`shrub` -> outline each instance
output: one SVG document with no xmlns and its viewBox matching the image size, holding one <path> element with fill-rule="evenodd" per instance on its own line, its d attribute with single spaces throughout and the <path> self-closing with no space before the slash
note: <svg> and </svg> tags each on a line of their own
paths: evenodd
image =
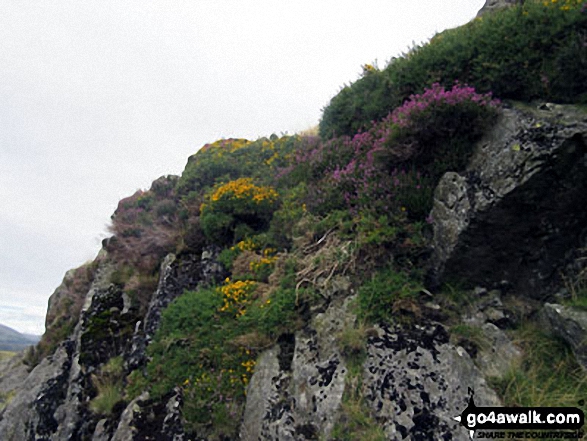
<svg viewBox="0 0 587 441">
<path fill-rule="evenodd" d="M 236 180 L 243 177 L 249 177 L 265 184 L 271 185 L 275 170 L 287 166 L 302 137 L 298 136 L 288 136 L 278 137 L 273 135 L 269 138 L 261 138 L 255 141 L 250 141 L 243 139 L 230 139 L 220 140 L 204 146 L 195 154 L 188 159 L 188 163 L 177 185 L 176 191 L 183 198 L 193 192 L 199 193 L 213 187 L 218 184 Z"/>
<path fill-rule="evenodd" d="M 193 292 L 186 292 L 172 303 L 162 314 L 161 327 L 148 351 L 152 358 L 147 367 L 147 380 L 151 385 L 151 392 L 154 397 L 160 397 L 177 386 L 183 386 L 185 400 L 183 410 L 188 430 L 197 432 L 199 436 L 208 433 L 211 439 L 234 438 L 241 415 L 247 385 L 254 368 L 254 354 L 246 349 L 231 348 L 230 342 L 242 333 L 232 311 L 222 311 L 225 297 L 221 289 L 209 289 Z"/>
<path fill-rule="evenodd" d="M 163 257 L 168 253 L 174 250 L 179 237 L 180 227 L 180 221 L 177 208 L 178 204 L 174 189 L 177 181 L 177 177 L 170 176 L 160 178 L 153 182 L 151 189 L 147 191 L 139 190 L 133 195 L 120 201 L 116 210 L 112 217 L 112 224 L 110 229 L 115 235 L 115 240 L 110 241 L 109 249 L 119 263 L 130 265 L 146 273 L 154 271 Z"/>
<path fill-rule="evenodd" d="M 540 99 L 566 103 L 587 101 L 587 57 L 585 49 L 587 18 L 582 1 L 535 1 L 527 0 L 524 5 L 504 9 L 474 20 L 463 26 L 440 33 L 423 46 L 416 46 L 407 53 L 393 59 L 383 71 L 371 73 L 341 91 L 324 110 L 319 133 L 325 139 L 343 135 L 352 135 L 368 126 L 374 120 L 379 120 L 399 106 L 412 94 L 420 93 L 436 82 L 448 88 L 457 80 L 470 85 L 480 92 L 492 92 L 501 99 L 529 100 Z"/>
<path fill-rule="evenodd" d="M 200 221 L 204 234 L 213 242 L 219 244 L 225 244 L 244 239 L 248 235 L 268 228 L 271 217 L 277 207 L 278 199 L 278 193 L 271 187 L 254 185 L 251 178 L 240 178 L 215 188 L 202 206 Z"/>
<path fill-rule="evenodd" d="M 449 91 L 437 83 L 420 95 L 413 95 L 405 103 L 379 122 L 372 122 L 366 130 L 351 137 L 334 138 L 313 149 L 298 161 L 298 168 L 314 170 L 310 175 L 311 180 L 308 186 L 308 207 L 313 213 L 324 214 L 345 205 L 354 213 L 364 210 L 389 213 L 406 212 L 411 220 L 424 220 L 431 209 L 433 190 L 438 180 L 447 170 L 463 170 L 471 154 L 473 144 L 494 121 L 498 111 L 498 101 L 492 99 L 490 94 L 478 94 L 473 88 L 456 83 Z"/>
<path fill-rule="evenodd" d="M 297 317 L 295 300 L 296 296 L 295 289 L 290 289 L 278 288 L 267 298 L 261 298 L 255 302 L 247 309 L 247 313 L 238 320 L 245 326 L 255 330 L 265 336 L 271 341 L 276 341 L 279 336 L 283 333 L 290 332 L 296 328 L 296 321 Z"/>
</svg>

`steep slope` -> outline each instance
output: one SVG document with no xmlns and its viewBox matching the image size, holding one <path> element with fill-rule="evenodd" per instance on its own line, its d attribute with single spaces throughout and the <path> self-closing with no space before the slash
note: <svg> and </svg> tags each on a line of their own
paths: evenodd
<svg viewBox="0 0 587 441">
<path fill-rule="evenodd" d="M 438 71 L 412 60 L 439 54 L 422 49 L 401 59 L 404 78 L 427 78 L 411 96 L 392 104 L 405 84 L 392 82 L 380 89 L 382 74 L 368 69 L 364 79 L 334 99 L 322 123 L 343 127 L 351 109 L 362 109 L 354 95 L 388 93 L 385 106 L 372 101 L 380 117 L 373 121 L 351 116 L 363 131 L 329 139 L 298 135 L 247 140 L 227 139 L 208 144 L 190 157 L 182 176 L 162 176 L 147 189 L 122 200 L 112 217 L 112 234 L 95 260 L 69 273 L 50 299 L 45 337 L 25 358 L 30 373 L 18 362 L 4 367 L 0 388 L 8 403 L 0 417 L 0 439 L 161 440 L 470 439 L 468 431 L 454 420 L 467 406 L 473 390 L 477 406 L 575 406 L 587 392 L 582 325 L 587 319 L 579 307 L 587 297 L 587 215 L 583 199 L 587 185 L 587 114 L 581 106 L 499 101 L 488 91 L 453 82 L 461 77 L 452 75 L 444 86 L 431 80 Z M 580 2 L 568 1 L 556 6 L 541 3 L 484 16 L 494 26 L 518 27 L 521 21 L 547 17 L 558 33 L 562 19 L 573 32 L 585 24 Z M 454 32 L 454 43 L 467 36 L 475 23 Z M 549 56 L 566 58 L 568 46 L 560 45 Z"/>
</svg>

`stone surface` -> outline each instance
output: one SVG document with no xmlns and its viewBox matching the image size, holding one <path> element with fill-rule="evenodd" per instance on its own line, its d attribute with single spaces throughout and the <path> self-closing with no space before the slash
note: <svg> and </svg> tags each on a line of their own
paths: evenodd
<svg viewBox="0 0 587 441">
<path fill-rule="evenodd" d="M 448 279 L 456 279 L 471 284 L 491 287 L 507 282 L 517 292 L 535 298 L 541 298 L 560 282 L 558 273 L 565 263 L 565 255 L 574 248 L 578 247 L 587 222 L 587 204 L 582 203 L 587 189 L 587 116 L 572 106 L 546 106 L 547 110 L 531 109 L 505 109 L 498 122 L 488 135 L 478 143 L 466 171 L 460 174 L 449 172 L 441 180 L 436 190 L 431 215 L 434 233 L 433 245 L 434 253 L 430 281 L 432 286 Z"/>
<path fill-rule="evenodd" d="M 163 261 L 160 267 L 160 277 L 157 288 L 152 296 L 144 319 L 136 323 L 129 350 L 125 355 L 125 367 L 127 372 L 145 366 L 147 361 L 146 348 L 159 328 L 161 319 L 161 313 L 169 304 L 186 290 L 194 290 L 201 281 L 201 265 L 199 256 L 189 254 L 178 257 L 170 253 Z"/>
<path fill-rule="evenodd" d="M 67 388 L 67 377 L 71 363 L 71 359 L 73 351 L 72 341 L 67 341 L 58 347 L 53 356 L 45 358 L 40 364 L 35 367 L 24 381 L 18 393 L 5 409 L 1 416 L 0 427 L 0 439 L 8 441 L 19 441 L 47 437 L 55 431 L 59 422 L 53 417 L 53 412 L 58 405 L 63 402 Z"/>
<path fill-rule="evenodd" d="M 122 413 L 117 427 L 111 438 L 111 441 L 143 441 L 147 440 L 166 441 L 188 441 L 182 426 L 181 409 L 183 399 L 181 388 L 176 388 L 171 395 L 160 401 L 150 399 L 149 394 L 145 392 L 130 402 Z"/>
<path fill-rule="evenodd" d="M 521 350 L 515 346 L 506 334 L 500 329 L 492 323 L 485 323 L 481 329 L 486 340 L 486 344 L 479 348 L 475 361 L 485 377 L 503 377 L 521 360 L 522 354 Z"/>
<path fill-rule="evenodd" d="M 489 12 L 493 12 L 497 10 L 512 6 L 512 5 L 519 4 L 523 3 L 523 0 L 486 0 L 484 5 L 477 14 L 477 17 L 480 17 L 485 14 Z"/>
<path fill-rule="evenodd" d="M 468 388 L 474 389 L 476 405 L 481 406 L 501 405 L 494 392 L 487 386 L 484 378 L 465 351 L 450 344 L 447 331 L 439 324 L 427 324 L 408 327 L 377 327 L 378 335 L 369 339 L 367 360 L 364 365 L 364 375 L 365 399 L 384 428 L 387 439 L 440 440 L 469 440 L 469 433 L 453 419 L 461 413 L 468 404 Z"/>
<path fill-rule="evenodd" d="M 540 313 L 542 322 L 546 328 L 551 330 L 555 334 L 566 341 L 571 347 L 579 364 L 587 371 L 587 312 L 575 309 L 571 307 L 546 303 Z"/>
<path fill-rule="evenodd" d="M 278 345 L 263 353 L 258 362 L 250 383 L 243 423 L 241 430 L 241 440 L 304 440 L 317 439 L 321 436 L 327 439 L 334 426 L 336 415 L 341 404 L 347 370 L 345 363 L 336 345 L 336 336 L 346 326 L 354 321 L 354 315 L 348 312 L 349 298 L 335 300 L 325 312 L 315 316 L 310 325 L 289 338 L 282 339 Z"/>
</svg>

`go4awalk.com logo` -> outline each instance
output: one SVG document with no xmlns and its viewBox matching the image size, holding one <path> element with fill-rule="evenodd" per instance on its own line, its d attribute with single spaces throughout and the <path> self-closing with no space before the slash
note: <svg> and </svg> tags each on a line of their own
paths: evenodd
<svg viewBox="0 0 587 441">
<path fill-rule="evenodd" d="M 474 392 L 469 388 L 470 397 L 468 405 L 460 415 L 454 418 L 457 421 L 469 431 L 471 439 L 582 439 L 584 435 L 583 429 L 584 421 L 584 414 L 582 410 L 576 407 L 475 407 L 473 396 Z"/>
</svg>

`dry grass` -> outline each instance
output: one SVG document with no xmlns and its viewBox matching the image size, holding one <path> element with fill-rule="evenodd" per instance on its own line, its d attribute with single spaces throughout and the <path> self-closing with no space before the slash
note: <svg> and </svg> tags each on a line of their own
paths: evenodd
<svg viewBox="0 0 587 441">
<path fill-rule="evenodd" d="M 353 242 L 349 240 L 343 241 L 338 237 L 334 229 L 329 229 L 322 237 L 317 240 L 313 240 L 313 237 L 305 236 L 297 238 L 296 243 L 297 250 L 295 253 L 300 270 L 296 271 L 296 297 L 301 287 L 311 287 L 317 290 L 322 296 L 331 287 L 331 283 L 335 275 L 345 275 L 350 269 L 354 268 L 356 258 L 354 254 Z"/>
</svg>

